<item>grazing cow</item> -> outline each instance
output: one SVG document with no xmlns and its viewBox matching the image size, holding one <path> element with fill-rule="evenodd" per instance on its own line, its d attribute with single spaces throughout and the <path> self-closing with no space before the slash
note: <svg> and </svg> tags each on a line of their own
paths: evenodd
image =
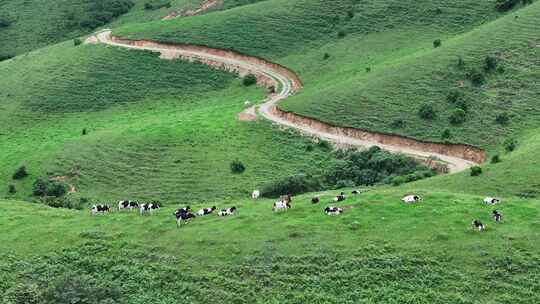
<svg viewBox="0 0 540 304">
<path fill-rule="evenodd" d="M 320 198 L 318 197 L 313 197 L 311 200 L 312 204 L 318 204 L 320 202 Z"/>
<path fill-rule="evenodd" d="M 421 199 L 421 197 L 417 195 L 408 195 L 404 197 L 403 196 L 402 201 L 405 203 L 415 203 L 420 201 Z"/>
<path fill-rule="evenodd" d="M 332 216 L 339 215 L 343 212 L 343 209 L 341 208 L 330 206 L 331 207 L 326 207 L 324 210 L 324 212 L 328 215 Z"/>
<path fill-rule="evenodd" d="M 258 190 L 254 190 L 251 195 L 251 198 L 254 200 L 258 199 L 260 195 L 260 191 Z"/>
<path fill-rule="evenodd" d="M 129 209 L 131 212 L 134 208 L 138 208 L 139 206 L 139 204 L 135 201 L 127 200 L 123 200 L 118 202 L 118 209 L 120 210 L 125 209 Z"/>
<path fill-rule="evenodd" d="M 340 195 L 339 195 L 335 197 L 334 197 L 333 201 L 334 199 L 334 202 L 341 202 L 346 200 L 346 197 L 344 192 L 341 192 Z"/>
<path fill-rule="evenodd" d="M 110 207 L 107 205 L 93 205 L 91 209 L 92 216 L 98 213 L 104 214 L 111 211 Z"/>
<path fill-rule="evenodd" d="M 218 214 L 218 216 L 229 216 L 234 215 L 236 211 L 236 207 L 233 206 L 233 207 L 220 210 Z"/>
<path fill-rule="evenodd" d="M 280 201 L 276 202 L 275 202 L 272 209 L 274 212 L 281 211 L 285 211 L 291 208 L 290 202 Z"/>
<path fill-rule="evenodd" d="M 150 214 L 154 211 L 160 209 L 160 207 L 158 203 L 142 203 L 144 204 L 140 204 L 139 211 L 140 209 L 140 215 Z"/>
<path fill-rule="evenodd" d="M 214 210 L 216 210 L 216 206 L 214 206 L 210 208 L 206 208 L 200 209 L 197 213 L 197 215 L 200 216 L 208 215 L 212 213 L 213 213 Z"/>
<path fill-rule="evenodd" d="M 290 203 L 292 202 L 292 198 L 291 194 L 286 194 L 288 195 L 284 195 L 280 197 L 280 201 L 287 203 L 291 204 Z"/>
<path fill-rule="evenodd" d="M 486 227 L 482 222 L 478 220 L 474 220 L 472 223 L 472 228 L 479 231 L 482 231 L 486 229 Z"/>
<path fill-rule="evenodd" d="M 357 190 L 353 190 L 352 193 L 352 195 L 357 195 L 361 193 Z"/>
<path fill-rule="evenodd" d="M 185 206 L 187 207 L 180 208 L 175 211 L 175 215 L 177 213 L 187 213 L 191 211 L 191 207 L 189 206 Z"/>
<path fill-rule="evenodd" d="M 500 203 L 500 199 L 495 198 L 491 197 L 487 197 L 484 199 L 484 203 L 490 205 L 494 205 Z"/>
<path fill-rule="evenodd" d="M 182 222 L 186 223 L 191 219 L 197 217 L 192 213 L 190 212 L 180 213 L 177 212 L 174 214 L 176 218 L 177 226 L 178 228 L 182 223 Z"/>
<path fill-rule="evenodd" d="M 493 213 L 493 219 L 497 222 L 502 222 L 503 218 L 503 217 L 502 213 L 501 213 L 496 210 L 494 210 Z"/>
</svg>

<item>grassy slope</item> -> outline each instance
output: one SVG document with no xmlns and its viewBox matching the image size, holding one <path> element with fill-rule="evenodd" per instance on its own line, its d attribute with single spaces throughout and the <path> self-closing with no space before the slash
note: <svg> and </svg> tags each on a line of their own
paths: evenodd
<svg viewBox="0 0 540 304">
<path fill-rule="evenodd" d="M 205 199 L 243 195 L 270 179 L 300 171 L 316 169 L 331 160 L 326 150 L 316 147 L 312 152 L 306 152 L 306 146 L 312 143 L 295 134 L 278 131 L 266 122 L 236 122 L 236 114 L 241 111 L 245 100 L 260 101 L 263 97 L 259 89 L 246 89 L 230 74 L 213 70 L 201 65 L 175 61 L 163 61 L 154 54 L 92 45 L 75 47 L 67 42 L 0 64 L 0 77 L 4 90 L 0 96 L 0 122 L 3 126 L 0 144 L 3 154 L 0 167 L 1 184 L 14 183 L 19 191 L 17 198 L 28 197 L 34 179 L 40 176 L 67 175 L 73 171 L 80 171 L 80 176 L 70 180 L 81 192 L 77 195 L 106 200 L 114 200 L 126 197 L 142 199 L 189 200 L 194 198 Z M 32 175 L 19 183 L 12 181 L 11 176 L 15 169 L 25 163 Z M 247 167 L 246 173 L 241 175 L 230 174 L 229 163 L 238 157 Z M 81 136 L 82 128 L 87 128 L 89 135 Z"/>
<path fill-rule="evenodd" d="M 494 1 L 416 1 L 412 3 L 397 1 L 370 1 L 354 4 L 350 1 L 289 1 L 273 0 L 254 5 L 193 18 L 162 23 L 133 24 L 115 30 L 116 34 L 136 39 L 145 38 L 174 42 L 186 42 L 233 49 L 241 52 L 268 58 L 288 66 L 298 71 L 305 83 L 305 90 L 282 104 L 282 108 L 336 124 L 407 135 L 419 138 L 439 141 L 443 129 L 449 127 L 453 134 L 452 141 L 476 144 L 492 149 L 506 136 L 517 134 L 522 130 L 537 127 L 534 106 L 536 100 L 539 50 L 535 34 L 538 30 L 537 17 L 540 5 L 536 3 L 517 12 L 520 18 L 515 19 L 513 14 L 491 23 L 498 15 L 494 9 Z M 470 106 L 468 121 L 463 125 L 455 127 L 450 125 L 447 118 L 454 107 L 446 102 L 446 96 L 449 91 L 457 88 L 466 73 L 453 67 L 459 54 L 467 61 L 467 69 L 481 66 L 481 62 L 488 53 L 500 57 L 507 71 L 501 75 L 490 75 L 485 87 L 475 88 L 465 81 L 463 89 Z M 424 121 L 417 117 L 417 108 L 425 102 L 435 102 L 440 117 L 434 121 Z M 494 125 L 494 116 L 502 112 L 514 115 L 509 126 Z M 408 121 L 402 129 L 392 128 L 390 124 L 397 119 Z M 431 43 L 438 38 L 443 39 L 443 47 L 434 50 Z M 340 40 L 336 34 L 342 29 L 348 35 Z M 347 17 L 347 11 L 355 11 L 352 20 Z M 330 59 L 323 60 L 323 53 L 330 53 Z M 371 67 L 372 73 L 366 73 L 365 67 Z"/>
</svg>

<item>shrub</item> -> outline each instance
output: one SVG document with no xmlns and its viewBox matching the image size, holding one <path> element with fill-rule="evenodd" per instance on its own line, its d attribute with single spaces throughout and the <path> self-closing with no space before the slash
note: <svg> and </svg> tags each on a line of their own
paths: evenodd
<svg viewBox="0 0 540 304">
<path fill-rule="evenodd" d="M 512 9 L 518 4 L 519 4 L 520 0 L 497 0 L 496 5 L 496 9 L 500 12 L 504 12 L 508 11 Z"/>
<path fill-rule="evenodd" d="M 455 109 L 451 114 L 449 118 L 450 123 L 457 125 L 457 124 L 461 124 L 466 121 L 466 112 L 462 109 Z"/>
<path fill-rule="evenodd" d="M 39 178 L 34 182 L 33 187 L 33 192 L 34 196 L 45 196 L 47 193 L 47 182 L 40 178 Z"/>
<path fill-rule="evenodd" d="M 445 129 L 441 134 L 441 139 L 444 140 L 448 140 L 452 137 L 450 129 Z"/>
<path fill-rule="evenodd" d="M 85 128 L 82 129 L 82 133 L 83 137 L 85 135 L 87 135 L 87 129 Z"/>
<path fill-rule="evenodd" d="M 15 57 L 15 55 L 13 54 L 0 54 L 0 62 L 3 61 L 8 60 Z"/>
<path fill-rule="evenodd" d="M 474 85 L 479 86 L 485 83 L 485 76 L 482 72 L 477 69 L 472 69 L 467 73 L 467 77 L 473 84 Z"/>
<path fill-rule="evenodd" d="M 397 186 L 398 186 L 407 182 L 406 178 L 403 176 L 397 176 L 392 179 L 392 185 Z"/>
<path fill-rule="evenodd" d="M 426 119 L 433 119 L 436 117 L 436 113 L 433 104 L 429 103 L 424 103 L 419 109 L 418 114 L 421 118 Z"/>
<path fill-rule="evenodd" d="M 41 199 L 41 202 L 51 207 L 56 208 L 62 208 L 80 210 L 84 209 L 86 205 L 87 204 L 83 202 L 83 200 L 76 201 L 69 197 L 64 197 L 46 196 Z"/>
<path fill-rule="evenodd" d="M 330 54 L 329 53 L 325 53 L 323 57 L 324 60 L 326 60 L 330 58 Z"/>
<path fill-rule="evenodd" d="M 434 40 L 433 44 L 434 48 L 437 48 L 441 46 L 442 45 L 442 41 L 439 39 L 435 39 L 437 40 Z"/>
<path fill-rule="evenodd" d="M 366 72 L 369 73 L 370 73 L 372 69 L 370 68 L 372 67 L 366 67 Z"/>
<path fill-rule="evenodd" d="M 15 172 L 12 177 L 15 180 L 19 180 L 24 178 L 28 176 L 28 174 L 25 166 L 20 166 Z"/>
<path fill-rule="evenodd" d="M 37 285 L 33 283 L 20 283 L 9 289 L 3 294 L 3 298 L 7 303 L 12 304 L 39 304 L 43 303 L 42 293 L 42 289 Z"/>
<path fill-rule="evenodd" d="M 16 189 L 15 185 L 11 184 L 9 185 L 8 186 L 8 193 L 11 194 L 15 194 L 17 192 Z"/>
<path fill-rule="evenodd" d="M 492 71 L 496 69 L 498 64 L 498 60 L 496 57 L 488 55 L 485 59 L 485 65 L 484 69 L 487 71 Z"/>
<path fill-rule="evenodd" d="M 238 160 L 235 160 L 231 162 L 230 166 L 231 172 L 236 174 L 240 174 L 244 172 L 246 168 L 242 162 Z"/>
<path fill-rule="evenodd" d="M 67 273 L 57 280 L 48 284 L 48 288 L 44 292 L 45 303 L 65 304 L 82 303 L 101 303 L 114 304 L 121 303 L 121 297 L 122 295 L 118 287 L 113 284 L 108 284 L 106 280 L 100 280 L 88 275 L 81 275 L 73 273 Z"/>
<path fill-rule="evenodd" d="M 512 138 L 509 138 L 505 140 L 503 144 L 504 147 L 507 152 L 511 152 L 515 150 L 517 146 L 517 142 L 516 140 Z"/>
<path fill-rule="evenodd" d="M 323 140 L 321 139 L 320 141 L 319 139 L 318 146 L 321 148 L 326 150 L 330 150 L 332 146 L 329 141 Z"/>
<path fill-rule="evenodd" d="M 78 46 L 82 44 L 82 40 L 80 38 L 76 38 L 73 40 L 74 46 Z"/>
<path fill-rule="evenodd" d="M 459 100 L 462 100 L 464 96 L 463 92 L 462 92 L 458 90 L 454 90 L 454 91 L 449 92 L 447 96 L 447 101 L 451 103 L 455 103 Z"/>
<path fill-rule="evenodd" d="M 353 10 L 349 10 L 347 13 L 347 17 L 348 19 L 352 19 L 353 18 L 355 14 Z"/>
<path fill-rule="evenodd" d="M 150 0 L 152 1 L 147 1 L 144 5 L 144 9 L 149 10 L 156 10 L 164 7 L 166 8 L 170 8 L 171 6 L 171 5 L 170 1 L 156 0 Z"/>
<path fill-rule="evenodd" d="M 403 128 L 405 125 L 405 120 L 403 119 L 396 119 L 391 122 L 391 127 L 394 128 Z"/>
<path fill-rule="evenodd" d="M 457 109 L 460 109 L 464 111 L 465 112 L 467 112 L 469 108 L 469 106 L 466 100 L 461 99 L 461 100 L 456 101 L 454 105 L 455 105 Z"/>
<path fill-rule="evenodd" d="M 495 121 L 499 124 L 503 125 L 507 125 L 509 123 L 510 119 L 509 115 L 506 113 L 501 113 L 496 116 Z"/>
<path fill-rule="evenodd" d="M 253 85 L 257 83 L 257 79 L 255 75 L 251 74 L 247 74 L 243 79 L 243 85 L 245 86 L 249 86 Z"/>
<path fill-rule="evenodd" d="M 460 56 L 458 56 L 457 66 L 461 69 L 462 68 L 465 66 L 465 63 L 464 59 Z"/>
<path fill-rule="evenodd" d="M 497 67 L 497 73 L 502 74 L 506 73 L 505 72 L 505 70 L 504 66 L 500 65 Z"/>
<path fill-rule="evenodd" d="M 501 161 L 500 157 L 497 153 L 495 156 L 494 154 L 492 158 L 491 159 L 491 163 L 493 164 L 500 163 Z"/>
<path fill-rule="evenodd" d="M 470 168 L 470 175 L 473 176 L 478 176 L 482 174 L 482 168 L 478 166 L 474 166 Z"/>
<path fill-rule="evenodd" d="M 342 30 L 340 30 L 337 35 L 338 38 L 344 38 L 346 36 L 346 32 Z"/>
<path fill-rule="evenodd" d="M 290 194 L 295 195 L 308 192 L 315 191 L 320 189 L 321 185 L 318 180 L 310 176 L 303 174 L 299 174 L 286 177 L 270 183 L 262 187 L 261 191 L 261 195 L 265 197 L 278 197 L 281 195 Z"/>
<path fill-rule="evenodd" d="M 6 18 L 0 18 L 0 28 L 10 27 L 9 26 L 11 25 L 11 21 L 10 21 Z"/>
<path fill-rule="evenodd" d="M 63 183 L 52 181 L 45 180 L 41 178 L 37 178 L 33 185 L 33 192 L 34 196 L 38 196 L 43 197 L 45 196 L 60 197 L 64 196 L 67 192 L 67 186 Z"/>
</svg>

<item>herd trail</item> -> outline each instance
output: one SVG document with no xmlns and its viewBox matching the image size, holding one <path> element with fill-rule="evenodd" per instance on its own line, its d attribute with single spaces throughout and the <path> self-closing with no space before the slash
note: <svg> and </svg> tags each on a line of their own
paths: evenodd
<svg viewBox="0 0 540 304">
<path fill-rule="evenodd" d="M 237 54 L 227 51 L 196 46 L 167 44 L 150 41 L 134 41 L 113 37 L 110 30 L 104 30 L 87 39 L 85 43 L 100 43 L 125 48 L 140 50 L 146 50 L 160 53 L 162 59 L 174 59 L 195 60 L 213 67 L 237 72 L 241 75 L 252 73 L 258 77 L 259 83 L 268 87 L 273 86 L 277 91 L 270 95 L 258 108 L 258 113 L 265 118 L 277 124 L 298 130 L 304 134 L 330 141 L 338 145 L 364 147 L 378 146 L 390 152 L 406 154 L 421 159 L 435 158 L 446 164 L 450 173 L 457 173 L 478 164 L 469 157 L 468 159 L 417 148 L 427 144 L 417 141 L 418 145 L 412 144 L 395 145 L 380 141 L 349 136 L 343 132 L 336 132 L 337 127 L 329 126 L 325 128 L 315 127 L 311 124 L 302 123 L 297 120 L 287 119 L 288 115 L 283 115 L 276 107 L 277 103 L 287 98 L 300 90 L 302 85 L 298 77 L 292 72 L 285 68 L 258 58 Z M 415 141 L 408 138 L 409 143 Z M 316 122 L 319 126 L 324 123 Z M 367 134 L 371 132 L 361 131 Z"/>
</svg>

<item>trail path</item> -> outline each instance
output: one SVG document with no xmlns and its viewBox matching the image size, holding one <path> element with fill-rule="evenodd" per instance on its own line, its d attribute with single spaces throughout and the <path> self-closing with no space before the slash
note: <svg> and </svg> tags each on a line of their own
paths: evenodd
<svg viewBox="0 0 540 304">
<path fill-rule="evenodd" d="M 480 157 L 459 157 L 431 151 L 419 147 L 431 145 L 411 139 L 406 139 L 408 143 L 403 145 L 387 144 L 388 140 L 373 140 L 349 136 L 347 130 L 331 126 L 319 127 L 324 124 L 320 122 L 312 123 L 303 123 L 296 119 L 287 119 L 286 115 L 278 110 L 276 106 L 278 102 L 287 98 L 301 89 L 302 85 L 298 77 L 291 71 L 285 68 L 258 58 L 237 54 L 232 52 L 196 46 L 163 44 L 151 41 L 131 41 L 113 37 L 110 30 L 104 30 L 87 39 L 86 43 L 101 43 L 130 49 L 147 50 L 161 53 L 161 58 L 166 59 L 180 58 L 186 60 L 196 60 L 214 67 L 239 72 L 241 76 L 251 72 L 258 77 L 259 83 L 268 87 L 274 86 L 277 92 L 268 96 L 264 103 L 259 106 L 259 112 L 263 117 L 280 125 L 296 129 L 305 134 L 313 136 L 342 145 L 365 147 L 378 146 L 391 152 L 402 153 L 415 157 L 423 159 L 434 157 L 447 164 L 450 173 L 456 173 L 467 169 L 476 164 L 472 159 L 485 159 L 485 154 Z M 387 139 L 392 136 L 399 140 L 400 136 L 385 135 Z M 361 131 L 366 135 L 371 132 Z M 430 144 L 432 145 L 445 146 L 440 144 Z M 309 118 L 301 118 L 305 121 Z"/>
</svg>

